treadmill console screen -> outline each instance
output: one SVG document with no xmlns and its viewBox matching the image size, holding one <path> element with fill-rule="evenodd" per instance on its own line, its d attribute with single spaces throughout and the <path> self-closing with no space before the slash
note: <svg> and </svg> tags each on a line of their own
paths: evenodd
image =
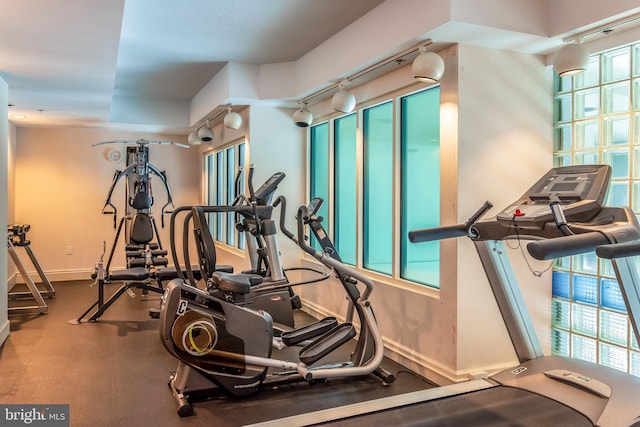
<svg viewBox="0 0 640 427">
<path fill-rule="evenodd" d="M 548 172 L 514 203 L 501 212 L 497 217 L 498 221 L 517 222 L 520 227 L 541 228 L 545 223 L 553 220 L 549 204 L 556 201 L 562 205 L 562 209 L 568 221 L 587 221 L 600 211 L 608 188 L 611 172 L 611 167 L 607 165 L 580 165 L 554 168 Z"/>
</svg>

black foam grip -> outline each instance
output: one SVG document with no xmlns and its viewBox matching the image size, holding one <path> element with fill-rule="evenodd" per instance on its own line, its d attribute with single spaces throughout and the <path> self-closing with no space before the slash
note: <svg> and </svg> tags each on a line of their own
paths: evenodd
<svg viewBox="0 0 640 427">
<path fill-rule="evenodd" d="M 456 225 L 415 230 L 410 231 L 408 234 L 409 241 L 413 243 L 417 243 L 444 239 L 465 236 L 467 236 L 466 224 L 460 224 Z"/>
<path fill-rule="evenodd" d="M 599 257 L 609 259 L 633 256 L 640 255 L 640 241 L 637 240 L 628 242 L 616 244 L 610 244 L 601 246 L 596 249 L 596 253 Z"/>
<path fill-rule="evenodd" d="M 546 260 L 558 258 L 589 252 L 594 250 L 598 247 L 610 243 L 607 237 L 603 234 L 599 232 L 589 232 L 586 233 L 530 242 L 527 245 L 527 250 L 533 258 L 540 260 Z"/>
</svg>

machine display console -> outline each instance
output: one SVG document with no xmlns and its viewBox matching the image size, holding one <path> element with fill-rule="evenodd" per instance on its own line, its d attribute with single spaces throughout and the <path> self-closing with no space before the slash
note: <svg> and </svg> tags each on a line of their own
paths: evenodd
<svg viewBox="0 0 640 427">
<path fill-rule="evenodd" d="M 568 221 L 587 221 L 600 211 L 602 207 L 608 187 L 611 173 L 611 167 L 607 165 L 581 165 L 553 168 L 548 172 L 514 203 L 497 215 L 498 221 L 517 222 L 521 228 L 542 228 L 545 223 L 553 220 L 550 203 L 556 201 L 562 205 L 562 209 Z"/>
<path fill-rule="evenodd" d="M 281 172 L 278 172 L 274 174 L 263 184 L 255 191 L 255 197 L 258 205 L 264 205 L 269 204 L 272 196 L 280 182 L 285 178 L 285 173 Z"/>
</svg>

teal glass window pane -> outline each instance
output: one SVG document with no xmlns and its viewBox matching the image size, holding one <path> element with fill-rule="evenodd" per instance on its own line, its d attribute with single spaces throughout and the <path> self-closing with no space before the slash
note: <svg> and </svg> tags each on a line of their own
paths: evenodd
<svg viewBox="0 0 640 427">
<path fill-rule="evenodd" d="M 394 174 L 393 169 L 394 150 L 393 145 L 393 102 L 389 102 L 363 110 L 364 171 L 363 190 L 363 266 L 370 270 L 392 275 L 393 247 L 393 178 Z"/>
<path fill-rule="evenodd" d="M 552 326 L 555 327 L 568 330 L 570 327 L 570 304 L 569 302 L 556 299 L 552 299 Z"/>
<path fill-rule="evenodd" d="M 603 53 L 602 56 L 602 82 L 606 83 L 630 78 L 631 65 L 630 48 L 631 47 L 627 46 L 622 48 Z"/>
<path fill-rule="evenodd" d="M 570 273 L 554 270 L 552 273 L 552 296 L 555 298 L 560 298 L 569 299 L 570 295 Z"/>
<path fill-rule="evenodd" d="M 245 165 L 245 143 L 238 144 L 238 168 L 242 168 L 242 172 L 240 173 L 239 186 L 239 193 L 243 195 L 246 184 L 245 179 L 245 173 L 244 169 Z M 242 250 L 246 249 L 245 248 L 245 237 L 244 232 L 240 231 L 238 233 L 238 238 L 237 247 Z M 236 221 L 240 219 L 237 217 Z"/>
<path fill-rule="evenodd" d="M 629 117 L 626 115 L 622 116 L 603 118 L 603 146 L 610 146 L 629 145 Z"/>
<path fill-rule="evenodd" d="M 334 220 L 334 243 L 343 262 L 348 264 L 355 265 L 356 261 L 357 202 L 356 195 L 357 184 L 356 177 L 357 164 L 356 155 L 356 113 L 334 120 Z"/>
<path fill-rule="evenodd" d="M 630 97 L 630 89 L 629 81 L 625 81 L 619 83 L 607 85 L 602 87 L 603 109 L 603 114 L 609 114 L 625 112 L 629 110 L 631 102 Z"/>
<path fill-rule="evenodd" d="M 565 331 L 553 328 L 551 330 L 551 350 L 552 354 L 559 355 L 567 357 L 570 355 L 570 334 Z"/>
<path fill-rule="evenodd" d="M 310 199 L 317 197 L 323 198 L 324 202 L 318 211 L 318 215 L 326 219 L 328 210 L 329 198 L 329 126 L 326 122 L 312 127 L 310 131 Z M 311 242 L 313 247 L 320 250 L 320 246 L 312 235 Z"/>
<path fill-rule="evenodd" d="M 570 94 L 556 96 L 554 99 L 554 123 L 567 122 L 571 120 L 572 116 L 572 111 L 571 94 Z"/>
<path fill-rule="evenodd" d="M 596 88 L 589 89 L 575 92 L 574 115 L 574 119 L 578 120 L 583 119 L 597 117 L 600 112 L 600 89 L 596 87 Z"/>
<path fill-rule="evenodd" d="M 561 77 L 556 73 L 554 73 L 554 93 L 560 93 L 570 91 L 572 88 L 572 76 L 565 76 Z"/>
<path fill-rule="evenodd" d="M 575 153 L 574 158 L 574 164 L 596 164 L 600 162 L 598 160 L 599 156 L 597 151 L 592 151 L 588 152 L 581 152 Z"/>
<path fill-rule="evenodd" d="M 594 56 L 590 57 L 587 69 L 584 73 L 581 73 L 574 76 L 574 89 L 580 89 L 594 86 L 599 84 L 600 80 L 600 66 L 599 55 Z"/>
<path fill-rule="evenodd" d="M 640 79 L 635 79 L 633 80 L 632 85 L 632 101 L 633 107 L 631 107 L 635 110 L 639 110 L 640 108 Z"/>
<path fill-rule="evenodd" d="M 587 306 L 579 304 L 572 304 L 571 331 L 596 338 L 598 329 L 598 311 L 596 307 Z"/>
<path fill-rule="evenodd" d="M 598 302 L 598 281 L 596 277 L 574 274 L 573 277 L 573 284 L 572 293 L 573 301 L 596 305 Z"/>
<path fill-rule="evenodd" d="M 630 368 L 630 372 L 632 375 L 640 377 L 640 353 L 636 352 L 631 352 L 630 357 L 631 357 Z"/>
<path fill-rule="evenodd" d="M 620 150 L 604 150 L 602 153 L 602 157 L 603 163 L 610 165 L 612 169 L 612 179 L 622 179 L 629 178 L 630 172 L 630 166 L 629 151 L 625 148 Z"/>
<path fill-rule="evenodd" d="M 629 206 L 629 182 L 618 182 L 612 181 L 610 185 L 605 205 L 610 206 L 621 206 L 619 207 Z"/>
<path fill-rule="evenodd" d="M 599 135 L 599 120 L 588 120 L 586 121 L 582 121 L 575 124 L 575 149 L 578 150 L 590 149 L 598 147 Z"/>
<path fill-rule="evenodd" d="M 606 341 L 615 344 L 626 346 L 628 341 L 628 319 L 626 315 L 605 310 L 600 310 L 600 323 L 599 336 L 600 340 Z"/>
<path fill-rule="evenodd" d="M 400 238 L 401 254 L 401 277 L 408 280 L 439 287 L 439 271 L 440 267 L 439 250 L 439 242 L 412 244 L 408 241 L 407 233 L 411 230 L 438 226 L 440 221 L 439 215 L 440 209 L 440 151 L 439 147 L 440 123 L 440 88 L 438 87 L 401 98 L 401 234 Z"/>
<path fill-rule="evenodd" d="M 579 335 L 571 334 L 571 357 L 587 361 L 594 363 L 597 363 L 597 340 L 584 337 Z"/>
<path fill-rule="evenodd" d="M 569 154 L 561 154 L 559 155 L 554 155 L 553 158 L 553 166 L 556 167 L 566 166 L 571 165 L 571 155 Z"/>
<path fill-rule="evenodd" d="M 235 178 L 235 147 L 231 147 L 226 150 L 226 194 L 226 205 L 230 205 L 233 203 L 235 196 L 235 184 L 234 186 Z M 228 212 L 226 222 L 226 243 L 230 245 L 235 245 L 235 214 L 231 212 Z"/>
<path fill-rule="evenodd" d="M 638 145 L 640 144 L 640 113 L 637 113 L 633 115 L 633 123 L 632 142 L 633 144 Z"/>
<path fill-rule="evenodd" d="M 571 150 L 571 124 L 567 125 L 559 125 L 554 128 L 554 151 L 558 152 L 569 151 Z"/>
<path fill-rule="evenodd" d="M 632 56 L 633 58 L 632 73 L 634 77 L 640 75 L 640 44 L 637 44 L 632 46 Z"/>
<path fill-rule="evenodd" d="M 626 312 L 626 306 L 619 286 L 617 280 L 605 279 L 601 279 L 601 306 L 605 308 L 619 311 Z"/>
<path fill-rule="evenodd" d="M 589 253 L 580 254 L 573 257 L 573 263 L 574 271 L 578 272 L 596 274 L 598 266 L 598 258 L 595 252 L 587 252 Z"/>
<path fill-rule="evenodd" d="M 600 364 L 625 372 L 627 372 L 627 368 L 629 352 L 626 349 L 604 343 L 600 343 Z"/>
<path fill-rule="evenodd" d="M 224 205 L 225 201 L 224 197 L 225 181 L 225 176 L 224 172 L 225 168 L 224 159 L 224 151 L 220 151 L 216 153 L 216 175 L 217 179 L 216 186 L 217 189 L 216 194 L 216 205 Z M 216 240 L 222 242 L 225 234 L 223 229 L 224 213 L 215 213 L 214 231 Z"/>
</svg>

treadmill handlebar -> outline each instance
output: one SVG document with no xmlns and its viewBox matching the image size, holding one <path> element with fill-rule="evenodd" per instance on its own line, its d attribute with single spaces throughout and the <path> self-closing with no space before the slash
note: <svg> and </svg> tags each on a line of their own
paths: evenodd
<svg viewBox="0 0 640 427">
<path fill-rule="evenodd" d="M 640 255 L 640 241 L 636 240 L 622 243 L 610 244 L 602 245 L 596 249 L 596 254 L 601 258 L 610 259 L 634 256 Z"/>
<path fill-rule="evenodd" d="M 478 234 L 474 227 L 476 222 L 493 207 L 492 203 L 486 200 L 485 203 L 463 224 L 415 230 L 410 231 L 408 234 L 409 241 L 412 243 L 417 243 L 444 239 L 465 236 L 473 238 L 478 237 Z"/>
<path fill-rule="evenodd" d="M 424 242 L 464 236 L 467 236 L 467 228 L 466 224 L 458 224 L 456 225 L 448 226 L 415 230 L 410 231 L 408 234 L 408 238 L 411 243 L 419 243 Z"/>
<path fill-rule="evenodd" d="M 527 250 L 532 257 L 538 260 L 547 260 L 580 254 L 596 250 L 599 247 L 611 243 L 606 235 L 597 231 L 585 233 L 529 242 L 527 245 Z"/>
</svg>

